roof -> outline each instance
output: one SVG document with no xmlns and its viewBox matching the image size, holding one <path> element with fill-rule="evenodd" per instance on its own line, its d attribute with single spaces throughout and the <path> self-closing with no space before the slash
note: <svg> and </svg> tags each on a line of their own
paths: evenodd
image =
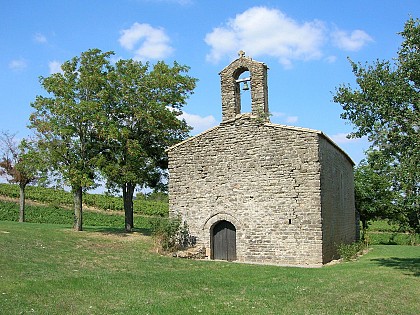
<svg viewBox="0 0 420 315">
<path fill-rule="evenodd" d="M 262 124 L 267 127 L 282 129 L 286 129 L 291 130 L 303 132 L 317 134 L 324 138 L 332 145 L 337 149 L 349 160 L 352 165 L 355 165 L 354 161 L 350 158 L 346 152 L 342 149 L 330 138 L 326 134 L 321 131 L 307 128 L 285 125 L 281 124 L 277 124 L 269 122 Z M 246 114 L 241 114 L 232 119 L 221 122 L 220 125 L 216 126 L 205 131 L 201 133 L 191 137 L 172 146 L 165 151 L 168 152 L 193 140 L 205 136 L 206 134 L 218 129 L 239 119 L 255 117 L 248 113 L 244 113 Z"/>
</svg>

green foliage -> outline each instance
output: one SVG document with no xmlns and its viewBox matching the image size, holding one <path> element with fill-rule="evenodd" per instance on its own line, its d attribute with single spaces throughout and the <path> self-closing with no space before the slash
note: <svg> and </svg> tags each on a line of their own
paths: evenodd
<svg viewBox="0 0 420 315">
<path fill-rule="evenodd" d="M 96 48 L 82 53 L 80 57 L 75 57 L 62 65 L 62 73 L 55 73 L 48 77 L 40 77 L 40 83 L 49 96 L 37 96 L 35 101 L 31 105 L 35 110 L 30 117 L 30 127 L 36 129 L 41 138 L 39 142 L 40 147 L 47 152 L 48 162 L 53 169 L 60 172 L 68 185 L 74 188 L 93 186 L 96 166 L 96 159 L 99 152 L 98 125 L 106 119 L 103 109 L 102 99 L 106 83 L 106 75 L 110 66 L 109 57 L 114 53 L 110 52 L 103 53 Z"/>
<path fill-rule="evenodd" d="M 18 204 L 14 202 L 10 202 L 2 201 L 0 199 L 0 221 L 19 221 L 19 208 Z"/>
<path fill-rule="evenodd" d="M 399 230 L 399 226 L 390 222 L 386 220 L 374 220 L 370 222 L 369 227 L 369 231 L 372 232 L 404 232 L 406 231 L 401 231 Z"/>
<path fill-rule="evenodd" d="M 33 223 L 43 223 L 54 224 L 71 225 L 73 221 L 73 214 L 71 210 L 55 205 L 51 206 L 27 206 L 26 217 L 26 222 Z M 109 227 L 115 228 L 123 226 L 124 220 L 124 216 L 116 213 L 105 213 L 85 211 L 83 216 L 84 224 L 88 226 Z M 0 200 L 0 221 L 19 221 L 19 207 L 16 203 L 3 201 Z M 159 220 L 159 218 L 135 216 L 134 221 L 137 227 L 143 229 L 150 229 L 151 223 Z"/>
<path fill-rule="evenodd" d="M 108 210 L 113 210 L 124 211 L 124 203 L 121 197 L 117 197 L 101 195 L 97 194 L 84 194 L 84 205 L 90 206 L 101 209 Z M 164 217 L 168 215 L 168 207 L 169 207 L 167 202 L 154 201 L 144 200 L 133 200 L 133 210 L 135 214 L 139 214 L 153 216 L 159 216 Z"/>
<path fill-rule="evenodd" d="M 408 233 L 410 231 L 402 230 L 400 225 L 388 220 L 376 220 L 370 222 L 368 230 L 366 232 L 366 238 L 369 244 L 376 245 L 416 245 L 420 244 L 420 234 Z"/>
<path fill-rule="evenodd" d="M 359 212 L 363 230 L 365 232 L 368 227 L 368 222 L 372 220 L 388 217 L 392 214 L 392 202 L 395 194 L 392 190 L 391 184 L 386 177 L 382 176 L 380 172 L 376 170 L 368 163 L 364 160 L 362 160 L 355 170 L 354 178 L 355 184 L 355 203 L 357 211 Z"/>
<path fill-rule="evenodd" d="M 58 208 L 49 206 L 27 206 L 26 217 L 26 222 L 33 223 L 39 223 L 62 224 L 71 224 L 72 220 L 72 212 L 68 210 L 62 208 Z M 0 201 L 0 220 L 9 221 L 18 221 L 19 212 L 19 208 L 16 203 L 10 202 Z"/>
<path fill-rule="evenodd" d="M 251 116 L 258 124 L 262 124 L 266 123 L 270 121 L 270 116 L 272 116 L 272 114 L 268 112 L 265 112 L 262 108 L 258 107 L 256 111 L 255 116 Z"/>
<path fill-rule="evenodd" d="M 196 79 L 190 77 L 185 73 L 190 69 L 175 62 L 172 67 L 161 61 L 151 67 L 150 64 L 132 60 L 119 60 L 113 67 L 107 78 L 108 84 L 105 110 L 107 119 L 99 126 L 102 143 L 99 165 L 100 171 L 107 181 L 107 185 L 111 187 L 117 187 L 122 190 L 124 201 L 126 217 L 126 230 L 132 229 L 133 196 L 136 186 L 162 189 L 165 185 L 162 179 L 166 177 L 167 161 L 165 149 L 187 137 L 190 129 L 184 120 L 178 118 L 182 113 L 181 109 L 185 104 L 187 99 L 195 87 Z"/>
<path fill-rule="evenodd" d="M 28 186 L 26 189 L 26 195 L 27 199 L 51 205 L 58 205 L 70 207 L 72 204 L 72 194 L 63 190 L 33 186 Z M 102 210 L 119 211 L 123 211 L 124 207 L 122 198 L 96 194 L 84 194 L 84 205 Z M 140 215 L 157 216 L 166 217 L 168 214 L 168 203 L 156 201 L 140 200 L 134 200 L 134 213 Z M 5 184 L 0 184 L 0 195 L 6 196 L 12 198 L 19 198 L 19 188 L 17 185 Z"/>
<path fill-rule="evenodd" d="M 82 201 L 81 190 L 95 186 L 96 175 L 100 174 L 106 178 L 108 187 L 122 190 L 126 217 L 125 226 L 127 230 L 131 230 L 133 213 L 133 194 L 137 186 L 164 189 L 167 164 L 165 148 L 187 137 L 190 128 L 183 119 L 178 119 L 182 113 L 181 109 L 194 88 L 197 80 L 187 75 L 189 68 L 175 62 L 170 66 L 161 61 L 152 66 L 133 60 L 120 60 L 113 64 L 109 61 L 114 52 L 102 52 L 98 49 L 91 49 L 61 65 L 62 73 L 56 73 L 48 77 L 41 77 L 40 82 L 49 96 L 37 96 L 35 101 L 31 105 L 35 110 L 30 119 L 30 127 L 35 129 L 40 136 L 39 146 L 48 158 L 46 164 L 61 174 L 67 185 L 71 187 L 74 194 L 75 228 L 82 229 L 81 223 Z"/>
<path fill-rule="evenodd" d="M 19 198 L 19 188 L 17 185 L 13 185 L 9 184 L 0 183 L 0 195 L 6 196 L 12 198 Z"/>
<path fill-rule="evenodd" d="M 46 176 L 45 166 L 43 163 L 43 157 L 35 141 L 24 139 L 18 143 L 15 139 L 14 136 L 7 132 L 2 132 L 0 135 L 0 176 L 5 176 L 9 183 L 17 183 L 20 188 L 20 207 L 19 222 L 25 222 L 25 189 L 28 184 L 35 181 L 42 181 Z"/>
<path fill-rule="evenodd" d="M 107 89 L 107 76 L 110 66 L 109 57 L 114 54 L 110 52 L 103 53 L 98 49 L 91 49 L 61 65 L 62 73 L 55 73 L 48 77 L 40 77 L 40 83 L 48 95 L 44 96 L 38 95 L 31 105 L 35 111 L 31 114 L 29 127 L 35 129 L 40 138 L 38 144 L 40 151 L 44 152 L 45 162 L 53 170 L 59 172 L 74 194 L 74 228 L 82 231 L 82 189 L 94 186 L 98 160 L 102 142 L 98 135 L 102 130 L 98 127 L 108 119 L 104 110 L 104 93 Z"/>
<path fill-rule="evenodd" d="M 415 234 L 396 232 L 379 232 L 367 231 L 367 235 L 369 242 L 369 244 L 374 245 L 408 245 L 413 246 L 420 244 L 420 234 Z"/>
<path fill-rule="evenodd" d="M 155 201 L 167 203 L 169 202 L 169 197 L 167 193 L 166 192 L 156 191 L 152 191 L 154 192 L 143 194 L 145 193 L 137 193 L 136 195 L 136 199 L 141 200 Z"/>
<path fill-rule="evenodd" d="M 63 190 L 59 189 L 55 189 L 35 186 L 28 186 L 26 190 L 26 195 L 27 199 L 40 202 L 49 204 L 53 203 L 57 203 L 61 205 L 72 205 L 72 194 Z M 17 185 L 5 184 L 0 184 L 0 195 L 6 196 L 12 198 L 19 198 L 19 188 Z"/>
<path fill-rule="evenodd" d="M 104 140 L 101 152 L 100 168 L 109 183 L 121 188 L 127 183 L 131 183 L 135 187 L 136 185 L 154 187 L 158 184 L 167 166 L 165 149 L 188 136 L 189 128 L 184 120 L 178 118 L 182 113 L 181 109 L 194 88 L 196 80 L 184 74 L 190 69 L 175 62 L 172 67 L 160 61 L 151 68 L 149 63 L 143 63 L 132 60 L 120 60 L 115 65 L 107 78 L 109 84 L 106 97 L 106 119 L 100 127 L 101 131 L 100 137 Z"/>
<path fill-rule="evenodd" d="M 164 220 L 156 221 L 152 225 L 152 235 L 154 238 L 156 243 L 159 251 L 161 249 L 165 251 L 172 251 L 176 250 L 176 235 L 180 226 L 180 220 L 168 218 Z"/>
<path fill-rule="evenodd" d="M 360 253 L 362 251 L 365 249 L 365 243 L 361 241 L 357 242 L 356 242 L 349 244 L 340 244 L 337 249 L 339 255 L 341 259 L 345 261 L 349 261 L 355 259 Z"/>
<path fill-rule="evenodd" d="M 180 249 L 186 248 L 194 244 L 194 239 L 191 237 L 187 223 L 178 218 L 166 218 L 154 221 L 151 228 L 152 234 L 155 240 L 158 250 L 162 250 L 165 252 L 173 252 Z"/>
<path fill-rule="evenodd" d="M 45 168 L 42 164 L 42 158 L 38 149 L 35 141 L 23 139 L 19 142 L 15 139 L 15 135 L 10 134 L 9 132 L 4 131 L 0 133 L 0 176 L 5 176 L 10 183 L 16 183 L 23 187 L 41 177 L 41 171 Z"/>
<path fill-rule="evenodd" d="M 372 144 L 367 157 L 367 162 L 377 175 L 383 177 L 383 182 L 388 182 L 387 191 L 393 193 L 391 202 L 383 194 L 370 196 L 383 203 L 387 203 L 391 211 L 387 211 L 386 216 L 396 221 L 405 228 L 411 229 L 412 233 L 420 231 L 420 167 L 420 133 L 420 108 L 420 73 L 419 69 L 420 51 L 420 20 L 411 18 L 405 23 L 404 31 L 400 33 L 404 38 L 396 58 L 392 61 L 377 61 L 372 65 L 364 65 L 350 61 L 358 86 L 355 90 L 349 85 L 342 85 L 337 88 L 333 99 L 335 103 L 340 103 L 343 109 L 342 118 L 348 120 L 354 124 L 354 131 L 350 136 L 354 138 L 366 136 Z M 374 180 L 369 185 L 374 186 L 376 179 L 372 177 L 367 180 Z"/>
</svg>

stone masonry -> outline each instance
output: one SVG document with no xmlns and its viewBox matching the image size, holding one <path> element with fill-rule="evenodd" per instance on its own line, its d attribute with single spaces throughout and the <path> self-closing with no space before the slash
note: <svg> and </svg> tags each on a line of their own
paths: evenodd
<svg viewBox="0 0 420 315">
<path fill-rule="evenodd" d="M 221 71 L 222 113 L 223 118 L 220 125 L 182 142 L 168 149 L 169 163 L 169 182 L 170 216 L 181 216 L 188 223 L 191 234 L 196 237 L 198 245 L 205 247 L 208 258 L 215 258 L 216 244 L 214 229 L 219 222 L 226 221 L 234 225 L 235 259 L 245 262 L 313 266 L 322 265 L 337 257 L 336 249 L 338 244 L 354 242 L 356 235 L 356 226 L 354 200 L 353 163 L 349 157 L 325 135 L 319 131 L 270 123 L 268 119 L 267 84 L 267 66 L 240 53 L 240 57 Z M 250 71 L 252 113 L 241 113 L 239 76 L 245 71 Z"/>
</svg>

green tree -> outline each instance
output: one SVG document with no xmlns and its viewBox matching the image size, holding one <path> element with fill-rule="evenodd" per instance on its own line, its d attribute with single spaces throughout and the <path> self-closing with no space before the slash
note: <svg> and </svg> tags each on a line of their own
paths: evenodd
<svg viewBox="0 0 420 315">
<path fill-rule="evenodd" d="M 420 20 L 411 18 L 406 23 L 402 32 L 403 41 L 398 52 L 398 57 L 392 61 L 382 61 L 378 60 L 372 65 L 350 62 L 359 88 L 353 89 L 349 84 L 339 86 L 333 98 L 336 103 L 340 103 L 344 111 L 340 116 L 354 124 L 354 132 L 349 135 L 354 138 L 365 136 L 371 141 L 371 151 L 376 153 L 368 156 L 368 162 L 374 170 L 381 170 L 379 174 L 388 180 L 390 189 L 394 192 L 392 203 L 393 211 L 390 218 L 399 222 L 401 226 L 406 228 L 413 232 L 420 232 L 419 196 L 420 186 L 420 149 L 420 116 L 419 112 L 420 98 Z"/>
<path fill-rule="evenodd" d="M 101 172 L 107 180 L 108 186 L 121 188 L 123 194 L 125 214 L 125 231 L 133 231 L 133 195 L 136 187 L 162 189 L 167 167 L 166 148 L 182 140 L 187 136 L 190 129 L 184 120 L 179 119 L 181 109 L 195 87 L 196 79 L 190 77 L 186 74 L 189 68 L 175 62 L 172 67 L 160 61 L 151 68 L 150 64 L 129 60 L 120 60 L 115 65 L 113 71 L 108 74 L 109 86 L 106 110 L 108 119 L 101 132 L 104 146 L 101 156 Z"/>
<path fill-rule="evenodd" d="M 103 96 L 108 87 L 107 78 L 111 66 L 109 60 L 112 52 L 102 52 L 98 49 L 91 49 L 61 65 L 62 73 L 55 73 L 48 77 L 40 77 L 40 83 L 49 96 L 37 96 L 35 101 L 30 105 L 36 110 L 30 117 L 30 127 L 35 129 L 40 138 L 39 145 L 41 149 L 47 152 L 48 162 L 52 169 L 59 172 L 67 184 L 71 187 L 74 198 L 74 230 L 82 230 L 82 194 L 85 189 L 93 187 L 95 183 L 95 171 L 97 167 L 97 158 L 101 148 L 99 140 L 99 126 L 107 119 L 104 109 Z"/>
<path fill-rule="evenodd" d="M 386 218 L 392 216 L 393 212 L 393 202 L 395 193 L 392 189 L 391 182 L 387 177 L 386 169 L 375 169 L 373 165 L 368 162 L 369 158 L 374 160 L 378 160 L 377 152 L 369 151 L 367 160 L 362 160 L 355 170 L 355 204 L 360 216 L 360 221 L 362 222 L 363 238 L 365 236 L 369 221 L 373 220 Z"/>
<path fill-rule="evenodd" d="M 14 183 L 19 185 L 20 195 L 19 210 L 19 222 L 25 222 L 25 189 L 27 185 L 41 178 L 42 160 L 40 154 L 34 141 L 23 139 L 19 142 L 16 140 L 14 135 L 4 130 L 0 135 L 0 148 L 1 152 L 0 163 L 0 176 L 5 176 L 9 183 Z"/>
</svg>

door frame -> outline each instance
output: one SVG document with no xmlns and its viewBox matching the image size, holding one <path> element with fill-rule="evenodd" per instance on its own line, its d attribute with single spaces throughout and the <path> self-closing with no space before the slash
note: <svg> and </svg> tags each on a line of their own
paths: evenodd
<svg viewBox="0 0 420 315">
<path fill-rule="evenodd" d="M 237 229 L 235 225 L 231 222 L 227 220 L 222 219 L 214 223 L 210 230 L 210 236 L 211 254 L 209 258 L 214 259 L 215 254 L 214 229 L 220 224 L 224 224 L 228 225 L 224 228 L 224 230 L 228 229 L 227 230 L 226 232 L 220 232 L 222 233 L 226 233 L 226 261 L 232 261 L 237 260 Z M 235 237 L 231 238 L 228 238 L 228 235 L 232 235 Z M 232 250 L 230 252 L 230 249 L 234 249 Z M 232 232 L 227 232 L 230 231 Z"/>
</svg>

